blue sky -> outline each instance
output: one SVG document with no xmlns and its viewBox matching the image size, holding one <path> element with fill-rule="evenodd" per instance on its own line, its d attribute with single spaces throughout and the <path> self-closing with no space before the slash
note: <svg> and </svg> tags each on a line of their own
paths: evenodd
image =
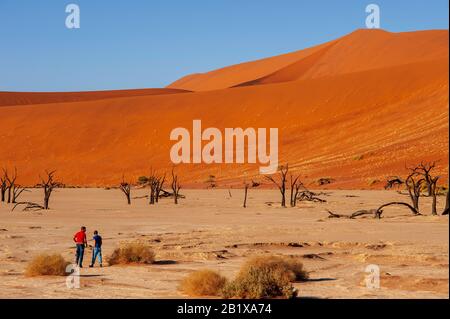
<svg viewBox="0 0 450 319">
<path fill-rule="evenodd" d="M 0 0 L 0 91 L 69 91 L 161 87 L 187 74 L 206 71 L 233 64 L 297 50 L 328 41 L 365 27 L 365 6 L 374 2 L 381 7 L 381 27 L 392 32 L 430 29 L 448 29 L 448 0 L 370 0 L 366 1 L 358 0 L 200 0 L 68 0 Z M 65 26 L 65 6 L 70 3 L 78 4 L 81 11 L 81 28 L 69 30 Z"/>
</svg>

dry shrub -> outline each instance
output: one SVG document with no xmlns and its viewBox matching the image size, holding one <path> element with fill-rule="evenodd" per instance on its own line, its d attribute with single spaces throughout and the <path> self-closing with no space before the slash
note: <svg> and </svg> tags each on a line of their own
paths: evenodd
<svg viewBox="0 0 450 319">
<path fill-rule="evenodd" d="M 224 298 L 230 298 L 234 297 L 251 299 L 270 298 L 283 296 L 287 298 L 292 298 L 296 296 L 296 291 L 291 283 L 293 282 L 307 279 L 308 275 L 303 268 L 303 264 L 296 258 L 271 256 L 255 257 L 247 261 L 241 268 L 235 280 L 226 285 L 223 291 Z"/>
<path fill-rule="evenodd" d="M 151 248 L 151 247 L 144 243 L 140 242 L 130 242 L 122 244 L 119 248 L 116 248 L 108 260 L 109 265 L 126 264 L 152 264 L 155 260 L 155 254 Z"/>
<path fill-rule="evenodd" d="M 211 270 L 206 269 L 202 270 L 196 271 L 188 275 L 181 283 L 180 289 L 185 293 L 190 296 L 216 296 L 220 294 L 226 283 L 226 278 L 222 276 L 218 273 Z"/>
<path fill-rule="evenodd" d="M 32 259 L 26 268 L 25 273 L 26 276 L 62 276 L 66 275 L 66 268 L 70 263 L 65 260 L 60 254 L 40 254 Z"/>
</svg>

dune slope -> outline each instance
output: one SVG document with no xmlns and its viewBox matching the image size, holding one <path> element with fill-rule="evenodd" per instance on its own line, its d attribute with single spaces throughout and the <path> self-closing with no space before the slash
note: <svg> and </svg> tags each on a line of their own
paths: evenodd
<svg viewBox="0 0 450 319">
<path fill-rule="evenodd" d="M 395 33 L 379 30 L 358 30 L 348 35 L 322 45 L 288 54 L 236 65 L 202 74 L 196 74 L 185 77 L 169 85 L 168 87 L 197 91 L 205 91 L 243 85 L 272 83 L 330 76 L 398 65 L 439 59 L 448 57 L 448 30 L 441 30 Z"/>
</svg>

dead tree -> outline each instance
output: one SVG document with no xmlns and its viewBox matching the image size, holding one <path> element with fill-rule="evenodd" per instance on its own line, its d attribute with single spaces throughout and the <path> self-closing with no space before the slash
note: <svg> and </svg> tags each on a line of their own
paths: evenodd
<svg viewBox="0 0 450 319">
<path fill-rule="evenodd" d="M 447 215 L 449 214 L 450 206 L 450 195 L 449 191 L 447 191 L 446 200 L 446 205 L 442 214 L 443 215 Z"/>
<path fill-rule="evenodd" d="M 433 178 L 431 174 L 431 171 L 435 168 L 436 164 L 436 162 L 425 163 L 421 162 L 418 166 L 412 169 L 412 170 L 416 172 L 423 177 L 424 181 L 426 184 L 427 192 L 427 196 L 429 197 L 433 196 L 433 189 L 432 191 L 433 185 Z"/>
<path fill-rule="evenodd" d="M 160 196 L 161 193 L 163 189 L 166 178 L 166 174 L 162 175 L 164 176 L 158 178 L 158 181 L 156 187 L 155 194 L 156 192 L 156 197 L 155 199 L 157 203 L 158 203 Z"/>
<path fill-rule="evenodd" d="M 422 184 L 425 182 L 425 178 L 418 178 L 421 176 L 413 169 L 412 173 L 408 176 L 405 182 L 405 184 L 412 202 L 413 206 L 415 210 L 419 211 L 419 201 L 421 193 Z"/>
<path fill-rule="evenodd" d="M 150 200 L 149 203 L 152 204 L 158 203 L 161 192 L 162 192 L 163 186 L 165 182 L 166 177 L 165 173 L 163 176 L 158 176 L 154 173 L 150 176 L 149 180 L 150 188 L 150 197 L 149 195 Z"/>
<path fill-rule="evenodd" d="M 430 189 L 432 197 L 432 215 L 438 215 L 437 210 L 437 183 L 440 177 L 438 176 L 436 177 L 431 177 L 430 182 Z"/>
<path fill-rule="evenodd" d="M 384 187 L 385 190 L 391 189 L 395 187 L 398 187 L 404 184 L 404 182 L 400 177 L 396 176 L 390 176 L 392 177 L 388 177 L 386 184 Z"/>
<path fill-rule="evenodd" d="M 250 185 L 248 183 L 244 182 L 244 198 L 243 207 L 246 208 L 247 206 L 247 199 L 248 189 Z"/>
<path fill-rule="evenodd" d="M 282 207 L 286 207 L 286 185 L 288 170 L 288 164 L 285 165 L 287 166 L 280 166 L 279 171 L 280 169 L 280 183 L 276 182 L 272 176 L 267 176 L 267 175 L 264 177 L 276 185 L 280 192 L 281 196 L 281 205 Z"/>
<path fill-rule="evenodd" d="M 316 193 L 309 191 L 306 187 L 304 190 L 299 192 L 297 195 L 297 200 L 301 202 L 302 201 L 317 202 L 321 203 L 325 203 L 327 201 L 323 199 L 319 197 L 318 196 L 324 193 Z"/>
<path fill-rule="evenodd" d="M 41 183 L 37 184 L 36 186 L 44 189 L 44 204 L 43 206 L 45 210 L 49 210 L 49 204 L 50 198 L 52 193 L 55 188 L 63 187 L 64 185 L 60 182 L 54 180 L 54 175 L 55 171 L 46 171 L 46 177 L 44 178 L 41 177 Z"/>
<path fill-rule="evenodd" d="M 28 190 L 20 185 L 16 184 L 14 187 L 12 194 L 12 203 L 16 204 L 18 199 L 23 192 Z"/>
<path fill-rule="evenodd" d="M 291 207 L 295 207 L 297 202 L 297 197 L 300 190 L 300 187 L 304 184 L 299 180 L 300 176 L 299 174 L 297 177 L 294 177 L 291 173 L 290 175 L 290 205 Z"/>
<path fill-rule="evenodd" d="M 245 181 L 244 182 L 244 200 L 243 207 L 246 208 L 247 206 L 248 189 L 251 188 L 256 188 L 260 186 L 260 183 L 255 183 L 252 179 L 252 183 L 250 184 Z M 231 196 L 231 193 L 230 194 Z"/>
<path fill-rule="evenodd" d="M 360 210 L 355 212 L 350 215 L 346 215 L 340 214 L 335 213 L 328 210 L 327 211 L 329 214 L 328 218 L 342 218 L 355 219 L 355 218 L 367 215 L 373 215 L 374 218 L 381 218 L 382 210 L 371 209 L 369 210 Z"/>
<path fill-rule="evenodd" d="M 173 193 L 174 199 L 174 203 L 177 204 L 178 204 L 179 192 L 181 188 L 181 186 L 179 183 L 178 176 L 174 174 L 174 169 L 172 169 L 172 181 L 171 185 Z"/>
<path fill-rule="evenodd" d="M 4 202 L 5 202 L 6 198 L 6 192 L 8 188 L 7 186 L 8 174 L 7 170 L 5 169 L 3 169 L 3 176 L 0 177 L 0 185 L 1 201 Z"/>
<path fill-rule="evenodd" d="M 382 205 L 376 209 L 364 210 L 359 210 L 349 215 L 344 215 L 335 213 L 328 210 L 326 211 L 330 214 L 329 218 L 342 218 L 355 219 L 355 218 L 367 215 L 372 215 L 375 219 L 380 219 L 383 213 L 383 209 L 386 207 L 394 205 L 399 205 L 408 207 L 413 213 L 415 215 L 421 215 L 414 207 L 407 203 L 401 202 L 391 202 Z"/>
<path fill-rule="evenodd" d="M 127 201 L 127 204 L 130 205 L 131 203 L 131 184 L 125 181 L 124 176 L 122 179 L 121 185 L 120 183 L 119 189 L 123 192 L 126 197 Z"/>
<path fill-rule="evenodd" d="M 405 206 L 410 209 L 413 214 L 416 215 L 421 215 L 419 211 L 419 210 L 407 203 L 403 202 L 392 202 L 381 205 L 377 210 L 377 211 L 381 217 L 381 213 L 383 212 L 383 208 L 394 205 L 398 205 Z"/>
<path fill-rule="evenodd" d="M 14 169 L 14 173 L 12 176 L 6 175 L 7 187 L 7 193 L 8 197 L 7 199 L 7 203 L 12 203 L 13 201 L 13 194 L 15 186 L 15 183 L 17 179 L 17 168 Z"/>
</svg>

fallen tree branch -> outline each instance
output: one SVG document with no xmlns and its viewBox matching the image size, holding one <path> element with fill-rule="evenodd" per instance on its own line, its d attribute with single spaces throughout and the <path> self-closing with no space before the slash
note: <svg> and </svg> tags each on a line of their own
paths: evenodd
<svg viewBox="0 0 450 319">
<path fill-rule="evenodd" d="M 326 211 L 328 212 L 330 216 L 327 218 L 343 218 L 354 219 L 361 216 L 368 215 L 373 215 L 374 218 L 378 218 L 379 219 L 381 218 L 382 210 L 381 211 L 379 210 L 372 209 L 370 210 L 360 210 L 355 212 L 350 215 L 346 215 L 338 214 L 332 212 L 328 210 Z"/>
<path fill-rule="evenodd" d="M 397 205 L 405 206 L 409 208 L 413 213 L 415 215 L 421 215 L 418 210 L 409 204 L 404 202 L 389 202 L 391 203 L 384 204 L 380 206 L 377 210 L 382 212 L 382 209 L 388 206 Z"/>
<path fill-rule="evenodd" d="M 36 203 L 32 202 L 17 202 L 14 206 L 11 211 L 14 211 L 18 205 L 27 205 L 21 210 L 24 211 L 32 211 L 45 210 L 45 207 Z"/>
<path fill-rule="evenodd" d="M 330 211 L 331 210 L 327 210 L 328 214 L 329 214 L 328 218 L 343 218 L 354 219 L 361 216 L 369 215 L 373 215 L 374 218 L 380 219 L 383 212 L 383 208 L 394 205 L 399 205 L 408 207 L 413 213 L 416 217 L 417 216 L 421 215 L 414 207 L 407 203 L 403 202 L 390 202 L 380 206 L 378 209 L 363 210 L 359 210 L 349 215 L 338 214 Z"/>
</svg>

